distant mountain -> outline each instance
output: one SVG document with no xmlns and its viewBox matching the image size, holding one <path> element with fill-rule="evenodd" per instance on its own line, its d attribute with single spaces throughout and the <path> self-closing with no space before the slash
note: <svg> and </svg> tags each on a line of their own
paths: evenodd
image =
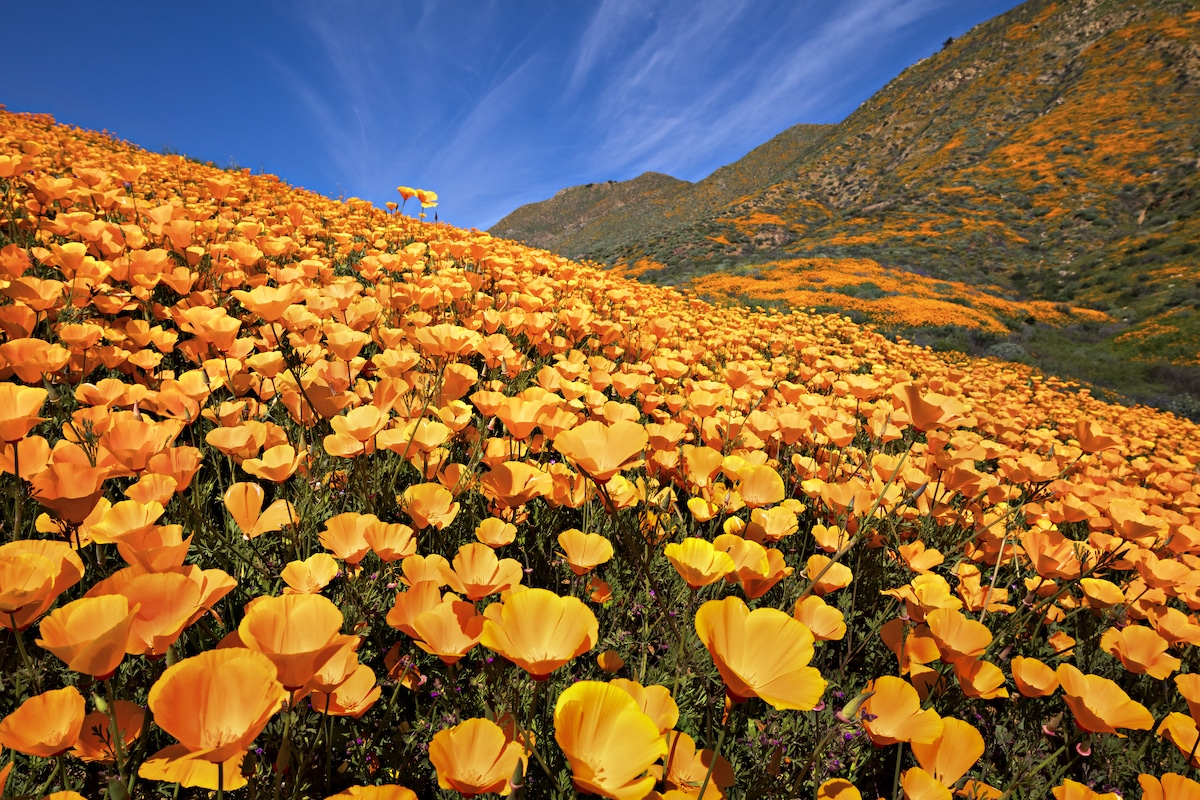
<svg viewBox="0 0 1200 800">
<path fill-rule="evenodd" d="M 1100 333 L 1118 358 L 1200 365 L 1200 52 L 1200 12 L 1192 0 L 1032 0 L 968 32 L 902 73 L 837 126 L 797 126 L 695 185 L 657 176 L 656 191 L 627 191 L 624 202 L 606 204 L 600 192 L 572 207 L 564 195 L 519 209 L 492 228 L 491 233 L 610 264 L 636 265 L 641 280 L 679 284 L 713 273 L 737 273 L 739 266 L 800 258 L 871 259 L 885 269 L 995 288 L 1010 298 L 1053 301 L 1105 311 L 1114 323 Z M 612 187 L 640 185 L 646 176 Z M 752 280 L 743 291 L 754 297 Z"/>
<path fill-rule="evenodd" d="M 647 241 L 711 220 L 723 207 L 761 191 L 787 175 L 798 160 L 837 126 L 801 124 L 788 129 L 732 164 L 723 167 L 695 184 L 650 171 L 631 180 L 589 184 L 564 189 L 548 200 L 522 206 L 498 222 L 489 233 L 575 257 L 607 259 L 608 255 L 633 253 Z"/>
</svg>

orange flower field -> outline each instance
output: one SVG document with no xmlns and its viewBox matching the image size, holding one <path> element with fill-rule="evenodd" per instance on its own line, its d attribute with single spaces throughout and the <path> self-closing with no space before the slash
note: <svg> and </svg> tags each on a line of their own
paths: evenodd
<svg viewBox="0 0 1200 800">
<path fill-rule="evenodd" d="M 39 116 L 0 112 L 0 503 L 6 511 L 0 555 L 0 782 L 6 797 L 425 798 L 467 796 L 654 798 L 1200 798 L 1200 475 L 1200 430 L 1167 413 L 1102 404 L 1083 389 L 1013 364 L 934 353 L 830 315 L 720 307 L 502 240 L 404 214 L 437 204 L 435 193 L 405 187 L 387 210 L 295 190 L 277 179 L 156 154 Z"/>
</svg>

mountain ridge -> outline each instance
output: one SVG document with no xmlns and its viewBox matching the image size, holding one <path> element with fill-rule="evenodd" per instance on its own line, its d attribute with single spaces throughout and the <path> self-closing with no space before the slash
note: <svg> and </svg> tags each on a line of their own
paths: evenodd
<svg viewBox="0 0 1200 800">
<path fill-rule="evenodd" d="M 527 241 L 522 221 L 529 216 L 560 220 L 539 245 L 569 256 L 624 267 L 645 281 L 692 286 L 711 293 L 746 269 L 798 259 L 869 259 L 886 269 L 940 281 L 987 287 L 1014 300 L 1036 300 L 1087 308 L 1110 316 L 1104 345 L 1116 359 L 1191 368 L 1200 365 L 1200 271 L 1195 255 L 1200 229 L 1200 12 L 1189 2 L 1140 3 L 1133 0 L 1031 0 L 951 40 L 940 51 L 906 68 L 836 126 L 794 127 L 705 179 L 589 216 L 584 225 L 573 225 L 566 209 L 551 201 L 520 208 L 491 229 L 492 234 Z M 715 191 L 701 197 L 700 187 L 721 173 L 742 175 L 741 194 Z M 743 299 L 771 299 L 766 286 L 742 280 Z M 1012 336 L 1028 333 L 1013 321 Z"/>
</svg>

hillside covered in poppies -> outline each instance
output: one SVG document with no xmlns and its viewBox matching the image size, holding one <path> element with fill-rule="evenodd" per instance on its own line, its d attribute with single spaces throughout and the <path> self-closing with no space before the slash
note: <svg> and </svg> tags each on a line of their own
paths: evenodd
<svg viewBox="0 0 1200 800">
<path fill-rule="evenodd" d="M 494 794 L 533 798 L 1017 798 L 1197 798 L 1200 611 L 1200 429 L 1170 413 L 1105 404 L 1085 389 L 1016 364 L 934 352 L 834 314 L 722 307 L 513 242 L 408 216 L 432 195 L 403 187 L 394 207 L 334 201 L 263 176 L 154 153 L 41 116 L 0 112 L 0 501 L 5 510 L 0 558 L 0 789 L 7 797 L 430 798 Z"/>
<path fill-rule="evenodd" d="M 799 125 L 697 184 L 660 179 L 617 205 L 604 200 L 623 184 L 597 184 L 566 190 L 550 200 L 518 209 L 491 229 L 492 233 L 623 269 L 644 281 L 690 287 L 708 296 L 789 307 L 835 308 L 933 345 L 1023 360 L 1169 405 L 1166 395 L 1187 393 L 1200 401 L 1200 275 L 1196 260 L 1197 137 L 1200 132 L 1199 12 L 1186 2 L 1145 3 L 1134 0 L 1032 0 L 976 28 L 905 71 L 837 126 Z M 1058 307 L 1057 319 L 1020 309 L 1028 301 Z M 828 273 L 847 275 L 848 281 L 820 281 Z"/>
</svg>

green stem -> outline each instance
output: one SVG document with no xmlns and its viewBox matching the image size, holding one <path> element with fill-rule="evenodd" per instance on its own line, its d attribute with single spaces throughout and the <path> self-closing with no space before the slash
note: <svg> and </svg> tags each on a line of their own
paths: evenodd
<svg viewBox="0 0 1200 800">
<path fill-rule="evenodd" d="M 716 745 L 713 752 L 713 756 L 710 762 L 703 781 L 697 796 L 701 798 L 705 797 L 705 793 L 715 767 L 720 756 L 720 752 L 729 726 L 729 718 L 734 713 L 731 707 L 729 714 L 726 715 L 721 727 Z"/>
<path fill-rule="evenodd" d="M 900 781 L 904 743 L 902 740 L 897 746 L 897 755 L 894 769 L 893 784 L 893 800 L 899 800 L 902 791 Z"/>
<path fill-rule="evenodd" d="M 31 659 L 24 645 L 22 636 L 15 617 L 15 613 L 10 612 L 9 616 L 12 627 L 13 634 L 16 639 L 19 651 L 23 662 L 33 681 L 40 695 L 42 689 L 40 674 L 35 669 Z"/>
</svg>

